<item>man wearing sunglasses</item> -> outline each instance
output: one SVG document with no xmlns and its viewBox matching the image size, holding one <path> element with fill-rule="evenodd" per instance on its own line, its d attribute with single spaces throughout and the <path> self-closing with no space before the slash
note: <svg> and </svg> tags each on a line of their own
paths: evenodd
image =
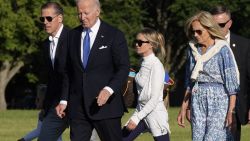
<svg viewBox="0 0 250 141">
<path fill-rule="evenodd" d="M 61 118 L 57 116 L 55 107 L 61 102 L 64 103 L 66 99 L 61 96 L 62 84 L 62 67 L 65 66 L 66 60 L 67 46 L 67 33 L 70 30 L 63 25 L 63 9 L 58 3 L 54 2 L 49 2 L 41 6 L 41 15 L 40 20 L 44 27 L 44 29 L 49 36 L 43 43 L 42 49 L 44 58 L 44 68 L 47 74 L 47 90 L 45 96 L 43 107 L 45 112 L 41 130 L 39 137 L 39 141 L 56 141 L 58 138 L 68 126 L 67 117 Z"/>
<path fill-rule="evenodd" d="M 222 29 L 227 40 L 228 41 L 233 52 L 240 72 L 240 91 L 237 95 L 237 102 L 235 112 L 235 119 L 233 123 L 235 128 L 231 129 L 234 136 L 234 140 L 236 141 L 240 141 L 241 127 L 241 125 L 245 125 L 245 124 L 249 123 L 250 119 L 250 108 L 249 110 L 250 104 L 250 55 L 250 40 L 243 37 L 237 35 L 233 33 L 229 30 L 232 24 L 231 15 L 230 11 L 224 6 L 219 5 L 215 7 L 210 11 L 216 21 Z"/>
</svg>

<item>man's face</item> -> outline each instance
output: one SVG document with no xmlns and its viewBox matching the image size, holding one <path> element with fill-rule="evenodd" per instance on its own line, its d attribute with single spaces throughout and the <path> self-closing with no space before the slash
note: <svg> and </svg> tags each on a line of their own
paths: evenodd
<svg viewBox="0 0 250 141">
<path fill-rule="evenodd" d="M 230 18 L 226 13 L 222 13 L 222 14 L 213 15 L 213 16 L 215 20 L 219 25 L 222 29 L 224 35 L 228 35 L 226 34 L 228 33 L 230 28 L 232 24 L 232 20 Z"/>
<path fill-rule="evenodd" d="M 50 7 L 51 8 L 42 9 L 41 15 L 40 19 L 42 23 L 43 21 L 45 31 L 49 34 L 53 36 L 55 36 L 60 27 L 60 26 L 62 23 L 62 16 L 61 14 L 57 15 L 54 9 Z"/>
<path fill-rule="evenodd" d="M 83 27 L 86 28 L 91 28 L 96 22 L 100 14 L 100 10 L 96 4 L 94 0 L 86 0 L 82 1 L 79 1 L 77 4 L 78 15 L 79 19 L 82 24 Z"/>
</svg>

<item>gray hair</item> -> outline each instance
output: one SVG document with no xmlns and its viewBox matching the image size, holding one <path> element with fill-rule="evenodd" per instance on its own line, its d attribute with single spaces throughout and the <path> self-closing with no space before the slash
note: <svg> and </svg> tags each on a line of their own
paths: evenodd
<svg viewBox="0 0 250 141">
<path fill-rule="evenodd" d="M 100 0 L 94 0 L 96 5 L 99 9 L 101 9 L 101 5 L 99 1 Z M 75 0 L 75 2 L 76 4 L 81 1 L 85 1 L 83 0 Z"/>
</svg>

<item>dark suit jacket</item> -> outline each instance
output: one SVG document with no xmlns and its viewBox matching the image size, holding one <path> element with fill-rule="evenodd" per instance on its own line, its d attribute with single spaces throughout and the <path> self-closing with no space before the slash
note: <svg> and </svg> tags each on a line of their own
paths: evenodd
<svg viewBox="0 0 250 141">
<path fill-rule="evenodd" d="M 237 96 L 237 105 L 236 110 L 238 118 L 240 121 L 240 123 L 244 125 L 245 124 L 248 122 L 248 113 L 250 102 L 250 40 L 247 39 L 232 33 L 230 35 L 230 46 L 234 54 L 238 67 L 240 74 L 240 91 Z"/>
<path fill-rule="evenodd" d="M 67 97 L 67 92 L 69 89 L 69 116 L 74 117 L 80 106 L 83 106 L 84 111 L 90 119 L 94 120 L 98 120 L 117 117 L 122 117 L 125 108 L 121 92 L 122 85 L 126 82 L 128 76 L 129 68 L 129 62 L 128 49 L 126 41 L 124 36 L 122 32 L 115 28 L 102 21 L 95 40 L 90 52 L 87 65 L 84 70 L 81 59 L 81 49 L 80 51 L 81 43 L 81 34 L 83 30 L 83 26 L 79 26 L 69 32 L 68 45 L 68 65 L 67 70 L 68 78 L 65 77 L 65 82 L 69 81 L 69 84 L 64 85 L 65 90 L 64 97 Z M 99 93 L 105 86 L 109 86 L 114 92 L 105 105 L 101 107 L 98 107 L 96 99 Z"/>
<path fill-rule="evenodd" d="M 45 113 L 47 113 L 50 108 L 53 108 L 57 106 L 55 105 L 58 105 L 61 99 L 62 81 L 62 74 L 63 66 L 64 68 L 66 62 L 67 48 L 67 34 L 69 30 L 69 29 L 64 26 L 64 27 L 59 38 L 56 51 L 54 63 L 54 67 L 53 69 L 52 62 L 50 56 L 50 43 L 49 39 L 46 39 L 43 44 L 43 51 L 45 68 L 47 72 L 48 77 L 47 84 L 47 89 L 45 97 L 43 106 L 45 110 Z"/>
</svg>

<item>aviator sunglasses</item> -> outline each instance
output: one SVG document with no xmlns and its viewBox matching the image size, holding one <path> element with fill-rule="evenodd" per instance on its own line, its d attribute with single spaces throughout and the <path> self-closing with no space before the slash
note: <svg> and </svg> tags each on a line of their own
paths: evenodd
<svg viewBox="0 0 250 141">
<path fill-rule="evenodd" d="M 136 40 L 134 40 L 134 45 L 136 45 L 136 44 L 140 47 L 141 47 L 143 43 L 151 43 L 148 41 Z"/>
<path fill-rule="evenodd" d="M 192 34 L 198 33 L 196 34 L 201 35 L 202 35 L 203 31 L 201 30 L 192 30 Z"/>
<path fill-rule="evenodd" d="M 48 22 L 50 22 L 56 17 L 61 14 L 57 14 L 56 16 L 52 17 L 53 16 L 49 16 L 41 17 L 39 18 L 41 22 L 45 22 L 45 18 Z"/>
<path fill-rule="evenodd" d="M 218 23 L 218 25 L 222 28 L 226 27 L 224 26 L 232 19 L 230 19 L 224 23 Z"/>
</svg>

